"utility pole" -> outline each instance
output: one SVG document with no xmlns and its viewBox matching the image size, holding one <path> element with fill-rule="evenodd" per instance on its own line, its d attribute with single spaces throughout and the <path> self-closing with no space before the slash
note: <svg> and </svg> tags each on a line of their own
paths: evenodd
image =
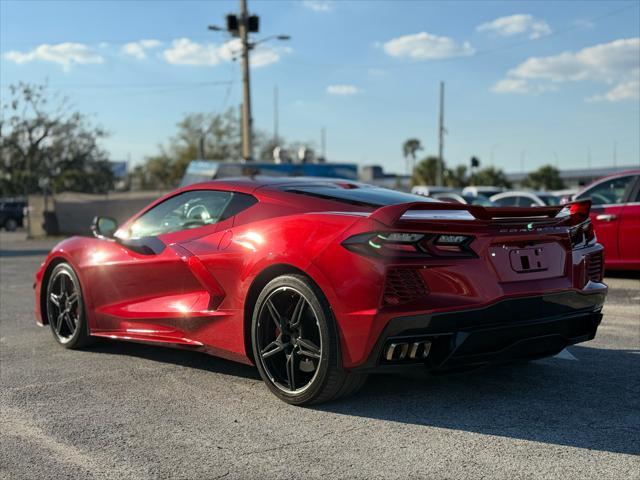
<svg viewBox="0 0 640 480">
<path fill-rule="evenodd" d="M 274 149 L 277 145 L 279 140 L 279 109 L 278 86 L 274 86 L 274 91 L 273 96 L 274 94 L 273 115 L 273 139 Z"/>
<path fill-rule="evenodd" d="M 321 131 L 321 155 L 325 160 L 326 162 L 326 128 L 322 126 Z"/>
<path fill-rule="evenodd" d="M 613 147 L 613 167 L 616 167 L 617 165 L 617 140 L 614 140 Z"/>
<path fill-rule="evenodd" d="M 249 33 L 257 33 L 259 30 L 259 17 L 256 15 L 249 15 L 247 5 L 247 0 L 240 0 L 240 11 L 239 15 L 233 14 L 226 15 L 226 29 L 215 25 L 209 25 L 209 30 L 218 31 L 225 30 L 233 36 L 240 39 L 241 47 L 241 60 L 243 87 L 243 103 L 241 107 L 242 141 L 242 157 L 245 162 L 249 162 L 253 160 L 252 138 L 252 124 L 251 103 L 250 80 L 250 67 L 249 52 L 259 44 L 272 39 L 283 40 L 288 40 L 291 38 L 287 35 L 275 35 L 253 42 L 249 41 Z"/>
<path fill-rule="evenodd" d="M 437 163 L 436 174 L 436 185 L 441 186 L 443 183 L 443 167 L 443 160 L 444 138 L 445 129 L 444 124 L 444 82 L 440 81 L 440 101 L 439 124 L 439 145 L 438 156 L 439 162 Z"/>
<path fill-rule="evenodd" d="M 247 0 L 240 0 L 240 16 L 238 24 L 242 48 L 241 56 L 242 60 L 243 101 L 242 118 L 242 157 L 245 162 L 252 161 L 253 157 L 252 146 L 252 128 L 251 105 L 250 80 L 249 55 L 250 46 L 249 41 L 249 26 L 248 24 L 249 18 L 247 10 Z"/>
</svg>

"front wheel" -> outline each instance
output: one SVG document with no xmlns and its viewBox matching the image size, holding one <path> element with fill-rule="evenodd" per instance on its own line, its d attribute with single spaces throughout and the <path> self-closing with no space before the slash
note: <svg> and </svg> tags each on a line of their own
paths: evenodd
<svg viewBox="0 0 640 480">
<path fill-rule="evenodd" d="M 64 261 L 56 266 L 49 277 L 46 289 L 46 312 L 49 325 L 56 341 L 66 348 L 80 348 L 92 343 L 88 330 L 82 293 L 79 280 L 72 267 Z"/>
<path fill-rule="evenodd" d="M 332 400 L 356 392 L 364 383 L 367 376 L 354 374 L 344 371 L 339 364 L 339 345 L 335 322 L 328 304 L 321 291 L 307 278 L 301 275 L 285 275 L 276 278 L 266 285 L 257 299 L 252 318 L 252 342 L 254 358 L 260 374 L 270 390 L 279 398 L 288 403 L 296 405 L 316 404 Z"/>
</svg>

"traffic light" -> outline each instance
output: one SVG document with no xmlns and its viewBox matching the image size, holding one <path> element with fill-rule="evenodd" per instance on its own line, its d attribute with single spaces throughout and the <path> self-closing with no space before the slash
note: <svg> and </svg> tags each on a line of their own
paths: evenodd
<svg viewBox="0 0 640 480">
<path fill-rule="evenodd" d="M 228 14 L 226 18 L 227 31 L 232 34 L 232 35 L 237 36 L 239 31 L 239 24 L 237 15 L 233 14 Z"/>
<path fill-rule="evenodd" d="M 248 17 L 248 31 L 252 33 L 257 33 L 259 30 L 259 17 L 256 15 L 252 15 Z"/>
<path fill-rule="evenodd" d="M 472 168 L 478 168 L 480 165 L 480 161 L 477 157 L 473 156 L 472 156 L 470 161 L 471 167 Z"/>
<path fill-rule="evenodd" d="M 239 36 L 239 30 L 241 19 L 238 15 L 230 14 L 226 16 L 226 23 L 227 31 L 234 36 Z M 247 18 L 247 28 L 248 32 L 255 33 L 259 32 L 259 17 L 256 15 L 252 15 Z"/>
</svg>

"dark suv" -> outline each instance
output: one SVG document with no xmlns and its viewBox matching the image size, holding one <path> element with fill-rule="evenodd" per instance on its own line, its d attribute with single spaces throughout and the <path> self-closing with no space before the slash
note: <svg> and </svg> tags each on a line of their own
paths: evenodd
<svg viewBox="0 0 640 480">
<path fill-rule="evenodd" d="M 26 206 L 26 201 L 17 199 L 0 199 L 0 227 L 1 227 L 8 231 L 14 231 L 19 227 L 23 226 L 24 213 Z"/>
</svg>

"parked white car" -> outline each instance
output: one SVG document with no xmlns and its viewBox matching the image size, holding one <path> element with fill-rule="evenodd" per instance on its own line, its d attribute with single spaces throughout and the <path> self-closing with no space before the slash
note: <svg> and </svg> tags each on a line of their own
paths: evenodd
<svg viewBox="0 0 640 480">
<path fill-rule="evenodd" d="M 474 196 L 476 197 L 482 195 L 486 197 L 491 197 L 491 196 L 505 191 L 505 188 L 501 187 L 493 186 L 466 186 L 462 191 L 462 196 Z"/>
<path fill-rule="evenodd" d="M 437 193 L 453 192 L 455 190 L 451 187 L 434 186 L 422 185 L 412 186 L 411 193 L 413 194 L 425 196 L 430 196 Z"/>
<path fill-rule="evenodd" d="M 509 191 L 507 192 L 499 193 L 490 197 L 490 200 L 500 207 L 529 207 L 555 205 L 560 205 L 560 198 L 547 192 L 514 191 Z"/>
</svg>

